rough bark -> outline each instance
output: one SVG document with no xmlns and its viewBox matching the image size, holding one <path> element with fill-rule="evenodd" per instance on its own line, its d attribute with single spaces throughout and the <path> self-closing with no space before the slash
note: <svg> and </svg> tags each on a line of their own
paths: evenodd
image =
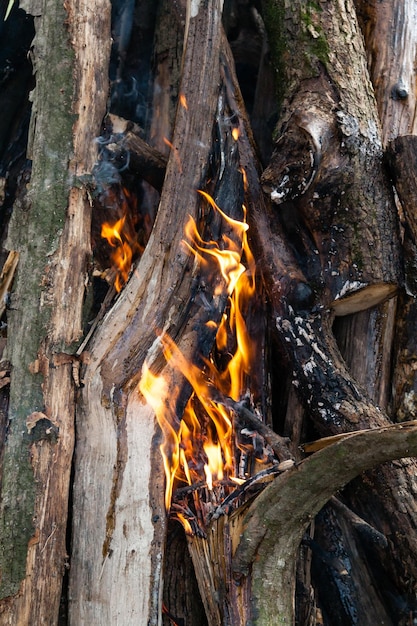
<svg viewBox="0 0 417 626">
<path fill-rule="evenodd" d="M 47 78 L 38 81 L 35 97 L 33 154 L 34 168 L 25 214 L 16 210 L 8 246 L 22 255 L 11 314 L 8 353 L 12 365 L 11 418 L 4 458 L 3 547 L 3 594 L 14 594 L 0 604 L 5 623 L 55 620 L 65 554 L 65 529 L 76 395 L 78 403 L 70 600 L 71 622 L 161 623 L 162 579 L 167 581 L 165 620 L 176 619 L 181 598 L 172 599 L 176 579 L 163 574 L 167 528 L 160 446 L 162 436 L 153 410 L 136 388 L 145 362 L 166 378 L 175 407 L 171 427 L 176 428 L 190 389 L 183 376 L 163 358 L 158 332 L 170 333 L 188 359 L 201 366 L 213 343 L 214 331 L 204 331 L 205 323 L 219 320 L 227 297 L 221 278 L 203 273 L 180 246 L 189 213 L 211 239 L 219 239 L 224 230 L 197 195 L 195 189 L 208 187 L 225 212 L 239 218 L 243 196 L 248 210 L 252 239 L 277 334 L 290 365 L 289 376 L 316 430 L 323 435 L 383 426 L 384 431 L 355 434 L 328 447 L 323 440 L 312 457 L 273 481 L 258 498 L 212 524 L 208 538 L 194 537 L 188 540 L 210 624 L 292 622 L 296 555 L 308 522 L 333 492 L 364 469 L 391 458 L 416 452 L 415 424 L 387 431 L 388 387 L 376 384 L 379 371 L 384 382 L 389 374 L 389 353 L 379 370 L 379 356 L 391 341 L 395 304 L 385 330 L 372 313 L 352 318 L 356 334 L 369 334 L 364 354 L 342 338 L 344 353 L 357 352 L 347 368 L 332 332 L 333 315 L 359 311 L 392 296 L 401 281 L 399 244 L 392 191 L 382 161 L 381 134 L 352 3 L 265 2 L 265 10 L 276 67 L 280 68 L 280 118 L 275 153 L 262 181 L 272 201 L 265 201 L 259 182 L 260 173 L 249 122 L 237 84 L 232 56 L 222 32 L 220 0 L 179 4 L 163 2 L 158 16 L 155 60 L 154 117 L 146 132 L 152 150 L 129 131 L 124 134 L 124 148 L 133 151 L 129 170 L 155 186 L 144 193 L 151 215 L 161 192 L 159 212 L 145 253 L 110 310 L 78 350 L 89 240 L 90 209 L 83 183 L 90 178 L 96 156 L 95 137 L 104 112 L 107 78 L 96 67 L 107 68 L 109 7 L 103 2 L 96 33 L 96 9 L 82 5 L 48 6 L 38 21 L 37 74 L 67 79 L 61 93 L 43 91 Z M 392 535 L 394 557 L 378 554 L 386 567 L 393 567 L 396 586 L 404 585 L 399 571 L 415 580 L 415 462 L 402 460 L 384 467 L 351 487 L 351 501 L 368 520 L 384 520 L 380 536 Z M 271 113 L 271 98 L 262 101 L 262 90 L 271 80 L 264 26 L 254 9 L 232 46 L 240 64 L 259 65 L 258 89 L 250 106 L 255 121 Z M 303 411 L 290 393 L 287 424 L 292 429 L 291 455 L 285 441 L 261 423 L 258 429 L 280 460 L 299 456 Z M 240 404 L 231 402 L 239 427 L 245 421 L 256 429 L 256 419 Z M 374 607 L 380 619 L 389 619 L 387 608 L 376 592 L 367 603 L 352 605 Z M 358 526 L 353 513 L 343 528 L 349 554 L 357 547 L 349 524 Z M 121 48 L 112 100 L 126 65 L 126 48 Z M 62 58 L 71 50 L 63 24 L 66 16 L 74 52 L 62 76 Z M 184 617 L 194 624 L 200 606 L 188 600 Z M 358 580 L 370 581 L 368 566 L 360 564 Z M 244 169 L 250 186 L 244 191 L 239 166 Z M 264 160 L 269 154 L 268 139 L 260 145 Z M 181 20 L 185 20 L 185 54 L 181 60 L 183 31 Z M 413 352 L 405 375 L 413 378 Z M 173 541 L 169 564 L 179 556 Z M 255 37 L 246 51 L 244 33 Z M 23 327 L 23 344 L 12 341 Z M 405 200 L 405 213 L 410 224 L 414 220 Z M 402 404 L 403 413 L 409 417 L 411 403 Z M 190 576 L 190 562 L 183 561 L 185 576 Z M 257 132 L 261 138 L 267 127 L 258 123 Z M 21 241 L 17 235 L 24 227 L 29 234 Z M 18 486 L 19 498 L 15 498 L 10 485 Z M 68 116 L 72 102 L 77 121 Z M 46 185 L 58 173 L 58 185 Z M 8 380 L 8 362 L 0 373 Z M 233 34 L 233 6 L 228 29 Z M 238 126 L 239 140 L 230 138 Z M 64 111 L 64 126 L 57 125 Z"/>
<path fill-rule="evenodd" d="M 218 626 L 227 626 L 239 623 L 268 624 L 294 624 L 295 570 L 299 545 L 310 522 L 332 495 L 359 473 L 384 461 L 407 454 L 415 455 L 417 447 L 417 427 L 410 423 L 406 425 L 395 425 L 382 429 L 363 431 L 348 435 L 322 449 L 276 478 L 248 505 L 239 507 L 235 513 L 212 522 L 205 537 L 189 537 L 188 541 L 209 623 Z"/>
<path fill-rule="evenodd" d="M 280 87 L 282 101 L 274 152 L 269 165 L 262 176 L 263 186 L 268 193 L 304 272 L 322 305 L 332 307 L 338 316 L 367 308 L 393 295 L 400 279 L 399 244 L 393 195 L 383 168 L 379 120 L 365 61 L 365 55 L 353 5 L 321 2 L 318 6 L 302 1 L 287 7 L 284 3 L 270 1 L 267 5 L 266 17 L 270 38 L 275 48 L 275 62 L 283 70 Z"/>
<path fill-rule="evenodd" d="M 36 77 L 32 118 L 31 156 L 33 167 L 28 194 L 23 205 L 15 206 L 7 247 L 21 252 L 12 308 L 9 314 L 8 354 L 13 372 L 10 394 L 9 421 L 2 473 L 1 542 L 1 612 L 4 623 L 56 623 L 67 554 L 66 541 L 70 472 L 74 441 L 74 422 L 76 385 L 73 374 L 78 365 L 74 347 L 82 335 L 81 319 L 87 261 L 90 250 L 89 233 L 90 211 L 85 192 L 76 187 L 76 176 L 92 169 L 96 156 L 93 138 L 97 134 L 104 111 L 107 92 L 107 75 L 96 71 L 96 67 L 107 67 L 109 46 L 109 11 L 105 2 L 98 12 L 100 21 L 89 5 L 81 3 L 66 3 L 66 10 L 60 3 L 50 2 L 44 5 L 40 15 L 35 5 L 28 8 L 36 15 L 36 36 L 34 44 L 34 62 Z M 72 92 L 76 76 L 77 92 Z"/>
<path fill-rule="evenodd" d="M 417 36 L 414 26 L 417 15 L 415 3 L 402 0 L 376 2 L 374 1 L 355 0 L 359 21 L 364 36 L 370 75 L 374 87 L 382 129 L 382 137 L 384 146 L 397 136 L 416 132 L 415 60 L 417 49 Z"/>
</svg>

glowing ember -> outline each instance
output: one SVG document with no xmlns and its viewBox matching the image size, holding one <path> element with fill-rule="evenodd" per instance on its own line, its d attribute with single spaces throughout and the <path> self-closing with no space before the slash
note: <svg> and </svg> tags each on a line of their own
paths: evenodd
<svg viewBox="0 0 417 626">
<path fill-rule="evenodd" d="M 226 223 L 231 236 L 223 234 L 220 242 L 204 241 L 198 231 L 195 221 L 191 217 L 185 229 L 186 239 L 183 244 L 207 272 L 218 277 L 213 295 L 228 293 L 229 305 L 219 324 L 211 320 L 206 324 L 211 328 L 217 328 L 216 347 L 224 364 L 220 369 L 213 360 L 206 360 L 206 366 L 203 370 L 187 360 L 172 339 L 165 333 L 160 338 L 165 357 L 170 367 L 180 371 L 192 386 L 193 393 L 186 407 L 179 426 L 175 429 L 175 395 L 163 376 L 153 376 L 145 363 L 140 384 L 140 390 L 154 410 L 164 436 L 164 441 L 161 447 L 167 479 L 166 496 L 166 506 L 169 511 L 174 482 L 178 481 L 186 486 L 205 484 L 210 493 L 215 489 L 214 485 L 240 483 L 242 478 L 236 470 L 236 456 L 242 452 L 235 446 L 231 412 L 218 400 L 229 397 L 237 401 L 244 394 L 254 352 L 254 347 L 248 334 L 244 318 L 249 302 L 255 291 L 255 263 L 247 241 L 248 226 L 245 221 L 234 220 L 223 213 L 210 196 L 204 192 L 199 192 L 222 217 Z M 175 513 L 187 532 L 191 532 L 190 525 L 175 509 Z M 244 256 L 247 267 L 241 262 Z"/>
</svg>

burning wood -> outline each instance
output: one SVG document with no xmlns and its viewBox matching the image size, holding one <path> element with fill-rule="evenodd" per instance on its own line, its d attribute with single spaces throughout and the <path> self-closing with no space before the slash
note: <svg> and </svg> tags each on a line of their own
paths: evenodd
<svg viewBox="0 0 417 626">
<path fill-rule="evenodd" d="M 135 222 L 139 221 L 139 217 L 136 205 L 136 198 L 125 188 L 120 188 L 116 193 L 111 187 L 101 194 L 101 198 L 108 196 L 107 202 L 114 203 L 116 219 L 105 221 L 101 224 L 101 238 L 106 240 L 110 248 L 110 260 L 112 267 L 110 271 L 103 274 L 108 282 L 114 282 L 114 286 L 117 292 L 121 290 L 129 276 L 133 261 L 143 252 L 144 247 L 138 242 L 138 234 L 135 228 Z"/>
<path fill-rule="evenodd" d="M 193 391 L 182 416 L 177 414 L 178 389 L 172 390 L 163 375 L 153 375 L 148 364 L 144 364 L 139 389 L 154 410 L 164 437 L 161 449 L 166 476 L 165 502 L 167 511 L 182 524 L 187 534 L 204 536 L 210 521 L 240 505 L 286 467 L 279 461 L 290 457 L 283 439 L 276 435 L 253 413 L 243 403 L 255 349 L 246 327 L 245 316 L 249 302 L 255 292 L 255 261 L 248 245 L 246 221 L 231 220 L 217 205 L 208 193 L 200 191 L 216 215 L 221 217 L 230 229 L 230 234 L 223 234 L 219 243 L 213 240 L 205 241 L 198 231 L 195 221 L 191 217 L 186 227 L 183 244 L 194 257 L 201 270 L 217 276 L 213 289 L 215 298 L 226 292 L 229 298 L 229 305 L 219 324 L 210 319 L 207 324 L 217 326 L 216 349 L 210 359 L 203 359 L 204 365 L 200 367 L 187 360 L 170 336 L 164 332 L 158 338 L 166 360 L 173 369 L 179 370 L 191 386 Z"/>
</svg>

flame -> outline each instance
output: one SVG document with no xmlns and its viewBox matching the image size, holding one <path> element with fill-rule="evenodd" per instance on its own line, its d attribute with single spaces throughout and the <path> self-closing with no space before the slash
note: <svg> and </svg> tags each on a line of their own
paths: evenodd
<svg viewBox="0 0 417 626">
<path fill-rule="evenodd" d="M 232 129 L 232 136 L 235 141 L 238 141 L 240 134 L 239 128 L 236 127 Z"/>
<path fill-rule="evenodd" d="M 128 220 L 128 200 L 129 198 L 127 190 L 123 190 L 124 201 L 122 207 L 124 215 L 114 223 L 106 222 L 102 224 L 101 233 L 101 237 L 107 240 L 112 249 L 111 257 L 111 261 L 117 272 L 114 284 L 116 291 L 119 292 L 127 281 L 131 268 L 134 255 L 143 251 L 136 239 L 136 234 L 130 220 Z"/>
<path fill-rule="evenodd" d="M 200 367 L 189 361 L 168 334 L 161 334 L 160 340 L 166 360 L 170 367 L 180 371 L 190 384 L 194 391 L 176 428 L 175 405 L 176 391 L 170 390 L 164 375 L 154 376 L 144 364 L 139 389 L 154 409 L 164 437 L 161 447 L 167 480 L 165 499 L 167 511 L 169 510 L 175 480 L 189 485 L 205 483 L 209 492 L 214 489 L 215 484 L 227 478 L 239 482 L 236 469 L 233 426 L 230 412 L 220 400 L 228 397 L 239 400 L 246 390 L 246 383 L 254 353 L 254 349 L 245 324 L 245 313 L 249 303 L 255 292 L 255 261 L 248 244 L 245 207 L 243 221 L 234 220 L 225 214 L 207 193 L 200 193 L 223 218 L 230 234 L 223 234 L 220 242 L 204 241 L 199 233 L 194 219 L 190 217 L 185 229 L 184 245 L 202 267 L 218 278 L 213 295 L 228 294 L 229 306 L 219 323 L 210 320 L 207 324 L 210 328 L 217 328 L 216 347 L 226 365 L 221 367 L 217 366 L 214 359 L 204 361 L 205 367 Z M 177 517 L 189 533 L 180 515 L 176 513 Z"/>
<path fill-rule="evenodd" d="M 188 110 L 188 106 L 186 97 L 182 92 L 179 97 L 179 100 L 182 107 L 186 110 Z"/>
<path fill-rule="evenodd" d="M 193 533 L 191 525 L 187 518 L 181 513 L 180 512 L 176 512 L 176 516 L 183 526 L 185 531 L 187 535 L 193 535 Z"/>
<path fill-rule="evenodd" d="M 150 370 L 145 362 L 142 369 L 142 375 L 139 385 L 139 389 L 154 411 L 163 434 L 163 441 L 160 447 L 162 457 L 165 471 L 166 479 L 165 506 L 169 511 L 172 495 L 173 483 L 178 466 L 180 453 L 179 448 L 179 440 L 175 423 L 175 415 L 173 403 L 174 399 L 168 388 L 168 384 L 163 376 L 155 376 Z"/>
</svg>

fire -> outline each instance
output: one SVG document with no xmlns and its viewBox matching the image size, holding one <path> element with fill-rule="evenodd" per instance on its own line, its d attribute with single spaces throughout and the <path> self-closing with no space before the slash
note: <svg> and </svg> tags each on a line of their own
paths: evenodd
<svg viewBox="0 0 417 626">
<path fill-rule="evenodd" d="M 178 428 L 175 422 L 175 409 L 172 394 L 170 394 L 167 383 L 163 376 L 155 376 L 150 370 L 146 363 L 145 363 L 142 369 L 142 376 L 139 385 L 140 391 L 154 410 L 163 434 L 163 440 L 160 449 L 163 460 L 166 477 L 166 483 L 165 504 L 168 511 L 171 501 L 173 484 L 179 461 L 180 450 L 179 449 L 179 440 L 177 432 Z"/>
<path fill-rule="evenodd" d="M 248 245 L 245 209 L 243 221 L 234 220 L 225 214 L 207 193 L 199 191 L 212 208 L 221 215 L 226 225 L 227 234 L 223 234 L 220 242 L 204 241 L 198 231 L 195 221 L 190 218 L 185 230 L 184 245 L 200 265 L 217 278 L 214 295 L 228 294 L 229 304 L 219 323 L 210 320 L 207 325 L 212 328 L 217 328 L 216 339 L 217 352 L 222 355 L 222 367 L 218 366 L 215 358 L 205 360 L 202 368 L 187 360 L 173 340 L 165 333 L 159 338 L 169 367 L 180 371 L 190 384 L 193 391 L 178 427 L 175 429 L 175 396 L 164 376 L 154 376 L 145 364 L 139 386 L 142 393 L 153 408 L 163 433 L 164 441 L 161 447 L 166 474 L 166 506 L 169 511 L 174 484 L 193 485 L 205 484 L 208 491 L 213 492 L 217 485 L 239 483 L 241 478 L 235 456 L 240 453 L 235 445 L 232 418 L 222 399 L 229 397 L 237 401 L 244 395 L 254 353 L 254 349 L 245 324 L 245 313 L 255 292 L 255 261 Z M 180 521 L 184 518 L 175 513 Z"/>
<path fill-rule="evenodd" d="M 182 107 L 186 110 L 188 110 L 188 106 L 187 101 L 185 94 L 181 93 L 179 97 L 179 100 Z"/>
<path fill-rule="evenodd" d="M 114 284 L 116 291 L 119 292 L 127 281 L 131 268 L 134 255 L 143 251 L 136 239 L 136 234 L 132 224 L 128 217 L 128 195 L 126 190 L 124 194 L 126 201 L 122 207 L 124 214 L 121 218 L 112 223 L 106 222 L 102 224 L 101 233 L 101 237 L 107 240 L 112 249 L 111 257 L 111 261 L 117 273 Z"/>
</svg>

